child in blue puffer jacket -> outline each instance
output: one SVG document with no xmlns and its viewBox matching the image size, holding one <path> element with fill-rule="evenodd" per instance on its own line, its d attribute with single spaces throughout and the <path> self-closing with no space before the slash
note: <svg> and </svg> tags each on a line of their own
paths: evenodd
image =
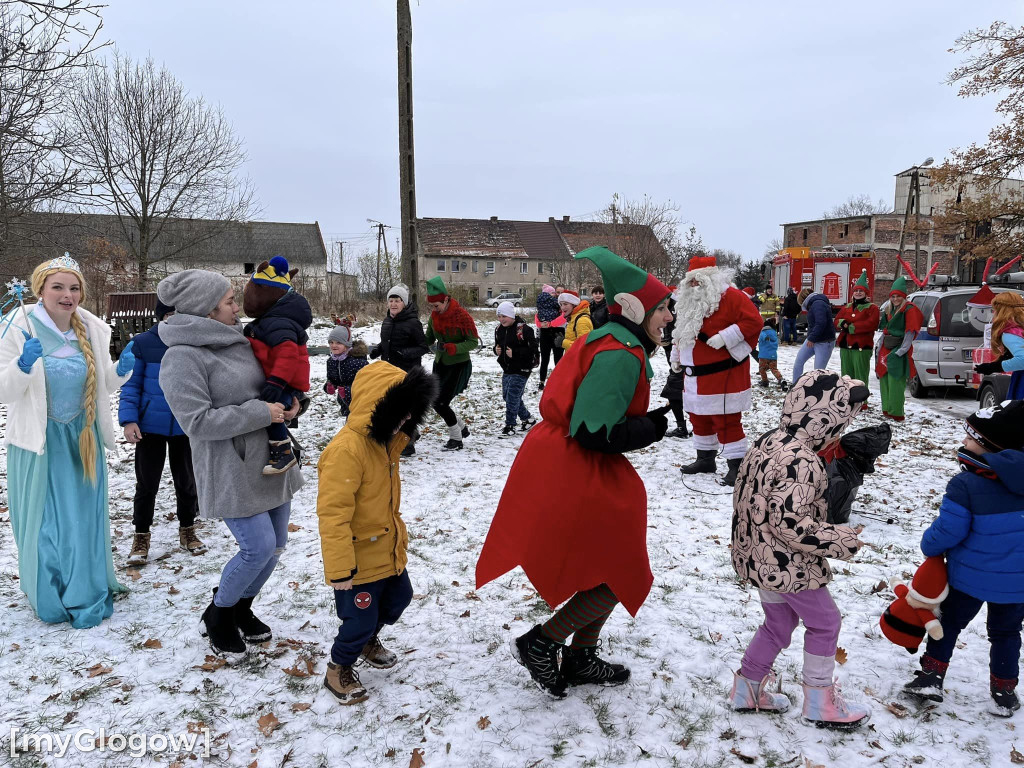
<svg viewBox="0 0 1024 768">
<path fill-rule="evenodd" d="M 131 378 L 121 387 L 118 414 L 119 424 L 123 427 L 125 439 L 135 445 L 135 472 L 137 480 L 133 514 L 134 538 L 127 565 L 143 565 L 148 559 L 156 498 L 166 458 L 168 454 L 177 503 L 176 508 L 179 525 L 179 541 L 182 547 L 194 555 L 205 551 L 205 546 L 195 533 L 194 525 L 198 510 L 198 500 L 193 469 L 190 443 L 171 411 L 159 383 L 159 373 L 163 356 L 167 349 L 157 333 L 158 325 L 154 325 L 151 329 L 134 337 L 135 364 Z M 174 313 L 174 309 L 158 301 L 156 309 L 157 322 Z"/>
<path fill-rule="evenodd" d="M 926 556 L 946 555 L 949 592 L 941 606 L 942 639 L 929 638 L 916 679 L 904 686 L 904 691 L 918 698 L 941 702 L 943 680 L 960 633 L 987 602 L 987 627 L 990 646 L 990 692 L 995 705 L 988 711 L 1000 717 L 1010 717 L 1020 706 L 1015 690 L 1018 681 L 1022 623 L 1024 619 L 1024 445 L 1024 400 L 1011 400 L 969 416 L 965 424 L 967 435 L 957 453 L 962 471 L 949 482 L 936 519 L 922 536 L 921 549 Z"/>
</svg>

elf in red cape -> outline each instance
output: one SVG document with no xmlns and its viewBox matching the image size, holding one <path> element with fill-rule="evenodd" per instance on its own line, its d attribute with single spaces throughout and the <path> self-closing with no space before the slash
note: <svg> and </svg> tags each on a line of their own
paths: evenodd
<svg viewBox="0 0 1024 768">
<path fill-rule="evenodd" d="M 756 344 L 763 325 L 761 314 L 745 293 L 731 285 L 733 270 L 719 268 L 714 256 L 695 256 L 689 260 L 687 272 L 676 293 L 676 323 L 673 338 L 679 349 L 679 367 L 684 373 L 684 406 L 689 415 L 697 454 L 697 460 L 681 469 L 683 474 L 714 473 L 716 469 L 716 456 L 720 446 L 728 464 L 728 472 L 723 482 L 730 486 L 734 484 L 740 464 L 747 450 L 747 441 L 742 424 L 742 412 L 751 407 L 750 371 L 749 355 Z"/>
<path fill-rule="evenodd" d="M 667 307 L 670 290 L 657 279 L 603 247 L 593 247 L 574 257 L 593 261 L 601 271 L 608 298 L 609 322 L 573 343 L 548 380 L 540 405 L 543 421 L 527 434 L 511 469 L 475 571 L 479 588 L 520 565 L 538 592 L 552 608 L 568 600 L 552 618 L 513 641 L 513 654 L 540 687 L 557 698 L 564 697 L 566 686 L 588 683 L 611 685 L 627 682 L 630 672 L 622 665 L 608 663 L 597 656 L 598 637 L 605 622 L 619 601 L 634 617 L 646 598 L 653 581 L 647 554 L 646 489 L 624 453 L 660 441 L 667 430 L 667 406 L 648 412 L 652 368 L 648 358 L 658 349 L 664 327 L 673 318 Z M 564 497 L 557 511 L 536 503 L 537 497 Z M 563 644 L 573 634 L 571 647 Z"/>
</svg>

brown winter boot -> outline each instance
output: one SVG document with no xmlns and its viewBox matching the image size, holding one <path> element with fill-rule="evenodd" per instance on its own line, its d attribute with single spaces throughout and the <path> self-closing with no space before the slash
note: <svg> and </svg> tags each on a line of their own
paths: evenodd
<svg viewBox="0 0 1024 768">
<path fill-rule="evenodd" d="M 179 532 L 179 540 L 181 547 L 193 555 L 197 555 L 206 551 L 206 546 L 197 536 L 195 530 L 195 526 L 180 527 Z"/>
<path fill-rule="evenodd" d="M 151 533 L 141 533 L 135 532 L 131 550 L 127 562 L 127 566 L 132 566 L 145 565 L 148 561 L 151 538 Z"/>
<path fill-rule="evenodd" d="M 365 688 L 361 685 L 358 675 L 351 666 L 344 666 L 329 662 L 325 678 L 324 685 L 343 705 L 350 705 L 360 703 L 368 699 L 368 694 Z"/>
<path fill-rule="evenodd" d="M 362 659 L 371 666 L 380 669 L 387 669 L 395 666 L 398 660 L 396 654 L 383 646 L 379 639 L 379 635 L 374 635 L 366 644 L 360 654 Z"/>
</svg>

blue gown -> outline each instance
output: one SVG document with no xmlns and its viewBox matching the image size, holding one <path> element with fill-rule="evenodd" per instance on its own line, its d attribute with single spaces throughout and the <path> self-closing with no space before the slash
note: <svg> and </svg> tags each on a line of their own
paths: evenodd
<svg viewBox="0 0 1024 768">
<path fill-rule="evenodd" d="M 8 463 L 10 515 L 19 557 L 19 583 L 40 619 L 49 623 L 70 622 L 74 628 L 94 627 L 113 613 L 113 594 L 127 589 L 116 581 L 112 559 L 107 492 L 107 472 L 102 437 L 94 422 L 93 430 L 97 448 L 95 485 L 84 478 L 78 440 L 86 418 L 82 400 L 88 367 L 76 341 L 70 344 L 77 354 L 62 358 L 51 355 L 65 346 L 65 339 L 32 317 L 33 331 L 43 344 L 45 373 L 47 404 L 46 441 L 42 455 L 10 445 Z"/>
</svg>

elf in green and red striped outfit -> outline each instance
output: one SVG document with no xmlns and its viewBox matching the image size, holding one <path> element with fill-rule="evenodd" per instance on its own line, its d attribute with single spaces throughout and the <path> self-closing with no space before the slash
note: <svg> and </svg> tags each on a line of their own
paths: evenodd
<svg viewBox="0 0 1024 768">
<path fill-rule="evenodd" d="M 472 366 L 469 353 L 479 345 L 479 335 L 473 318 L 448 292 L 440 276 L 435 276 L 426 282 L 428 304 L 432 310 L 425 333 L 427 342 L 435 351 L 433 373 L 440 379 L 440 392 L 433 408 L 449 428 L 449 438 L 443 450 L 458 450 L 463 448 L 463 439 L 469 435 L 469 430 L 462 418 L 456 415 L 450 405 L 453 399 L 467 388 L 472 374 Z"/>
</svg>

